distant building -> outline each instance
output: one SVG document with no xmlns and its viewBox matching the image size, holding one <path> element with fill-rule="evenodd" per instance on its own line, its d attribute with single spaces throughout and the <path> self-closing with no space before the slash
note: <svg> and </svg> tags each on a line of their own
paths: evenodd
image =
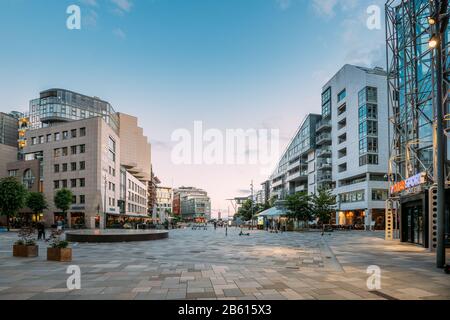
<svg viewBox="0 0 450 320">
<path fill-rule="evenodd" d="M 157 217 L 158 215 L 160 221 L 163 222 L 167 219 L 168 216 L 172 214 L 173 195 L 172 188 L 168 187 L 158 186 L 156 188 L 156 209 Z"/>
<path fill-rule="evenodd" d="M 19 134 L 18 127 L 18 113 L 13 113 L 7 114 L 0 111 L 0 144 L 9 145 L 7 146 L 17 147 L 18 143 Z"/>
<path fill-rule="evenodd" d="M 179 214 L 183 219 L 188 220 L 204 220 L 208 219 L 211 215 L 211 202 L 208 196 L 206 191 L 197 188 L 191 187 L 181 187 L 174 190 L 174 203 L 173 201 L 174 214 Z"/>
</svg>

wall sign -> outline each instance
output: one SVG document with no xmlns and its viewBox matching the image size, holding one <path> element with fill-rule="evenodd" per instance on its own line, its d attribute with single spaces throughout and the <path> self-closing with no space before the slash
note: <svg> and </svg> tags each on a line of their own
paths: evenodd
<svg viewBox="0 0 450 320">
<path fill-rule="evenodd" d="M 426 183 L 426 174 L 427 173 L 424 172 L 417 174 L 405 180 L 399 182 L 394 185 L 390 187 L 391 194 L 396 194 L 409 189 L 414 188 L 423 184 Z"/>
</svg>

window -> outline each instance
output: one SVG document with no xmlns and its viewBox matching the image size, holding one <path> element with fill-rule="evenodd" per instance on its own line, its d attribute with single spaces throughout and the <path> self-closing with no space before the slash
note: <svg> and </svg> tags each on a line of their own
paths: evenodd
<svg viewBox="0 0 450 320">
<path fill-rule="evenodd" d="M 77 184 L 77 180 L 75 179 L 71 179 L 71 188 L 76 188 Z"/>
<path fill-rule="evenodd" d="M 23 184 L 27 189 L 31 189 L 34 183 L 34 179 L 35 179 L 31 170 L 29 169 L 28 169 L 24 171 L 23 176 Z"/>
<path fill-rule="evenodd" d="M 63 131 L 62 136 L 63 140 L 65 140 L 69 138 L 68 131 Z"/>
<path fill-rule="evenodd" d="M 73 195 L 72 198 L 72 204 L 76 204 L 77 202 L 76 195 Z"/>
<path fill-rule="evenodd" d="M 56 158 L 61 156 L 61 150 L 60 148 L 56 148 L 55 150 L 54 148 L 54 157 Z"/>
<path fill-rule="evenodd" d="M 322 114 L 323 118 L 329 118 L 327 117 L 331 116 L 331 87 L 327 88 L 322 94 Z"/>
<path fill-rule="evenodd" d="M 86 128 L 84 127 L 82 128 L 80 128 L 80 137 L 82 137 L 86 136 Z"/>
<path fill-rule="evenodd" d="M 71 138 L 76 138 L 77 136 L 77 130 L 76 129 L 72 129 L 71 132 Z"/>
<path fill-rule="evenodd" d="M 62 181 L 62 186 L 63 188 L 67 188 L 67 180 L 62 180 L 61 183 Z"/>
<path fill-rule="evenodd" d="M 59 173 L 60 169 L 60 165 L 59 164 L 55 164 L 54 167 L 54 173 Z"/>
<path fill-rule="evenodd" d="M 39 136 L 39 144 L 44 144 L 45 142 L 45 137 L 43 136 Z"/>
<path fill-rule="evenodd" d="M 346 105 L 345 103 L 338 108 L 338 115 L 340 115 L 344 113 L 345 111 L 346 113 Z"/>
<path fill-rule="evenodd" d="M 52 136 L 51 134 L 47 134 L 46 139 L 46 141 L 47 143 L 51 142 Z"/>
<path fill-rule="evenodd" d="M 80 195 L 80 204 L 85 204 L 85 196 L 84 195 Z"/>
<path fill-rule="evenodd" d="M 348 203 L 364 201 L 365 197 L 365 191 L 363 190 L 358 190 L 360 191 L 356 191 L 347 193 L 340 194 L 339 197 L 341 203 Z"/>
<path fill-rule="evenodd" d="M 116 144 L 115 140 L 111 137 L 109 137 L 108 146 L 109 151 L 108 152 L 108 157 L 111 161 L 115 162 L 115 158 L 116 154 L 115 155 L 116 149 Z"/>
<path fill-rule="evenodd" d="M 85 161 L 81 161 L 79 164 L 80 168 L 79 166 L 79 170 L 85 170 Z"/>
<path fill-rule="evenodd" d="M 388 198 L 388 190 L 380 189 L 372 189 L 372 200 L 375 201 L 386 201 Z"/>
<path fill-rule="evenodd" d="M 80 187 L 85 187 L 85 178 L 80 178 L 79 181 L 80 179 L 79 184 Z"/>
<path fill-rule="evenodd" d="M 343 100 L 346 96 L 346 89 L 343 90 L 339 93 L 337 97 L 338 101 L 339 102 Z"/>
<path fill-rule="evenodd" d="M 31 140 L 31 145 L 36 145 L 37 143 L 37 138 L 36 137 L 32 137 Z"/>
<path fill-rule="evenodd" d="M 60 185 L 59 180 L 55 180 L 54 183 L 54 189 L 59 189 Z"/>
<path fill-rule="evenodd" d="M 63 163 L 65 164 L 62 164 L 62 170 L 63 172 L 67 172 L 68 171 L 68 167 L 67 163 Z"/>
<path fill-rule="evenodd" d="M 60 133 L 55 133 L 54 136 L 54 141 L 60 141 Z"/>
<path fill-rule="evenodd" d="M 9 170 L 8 172 L 8 176 L 12 177 L 16 177 L 18 172 L 18 170 Z"/>
<path fill-rule="evenodd" d="M 85 145 L 83 144 L 84 145 L 80 145 L 80 152 L 81 154 L 85 153 Z"/>
<path fill-rule="evenodd" d="M 62 156 L 67 156 L 68 154 L 68 149 L 69 148 L 65 147 L 63 148 L 62 149 Z"/>
<path fill-rule="evenodd" d="M 77 146 L 71 146 L 71 154 L 73 155 L 77 154 Z"/>
<path fill-rule="evenodd" d="M 378 155 L 374 154 L 367 154 L 365 155 L 360 157 L 359 161 L 359 165 L 361 166 L 368 165 L 377 165 L 378 163 Z"/>
<path fill-rule="evenodd" d="M 71 165 L 71 171 L 76 171 L 77 169 L 77 163 L 76 162 L 72 162 Z"/>
</svg>

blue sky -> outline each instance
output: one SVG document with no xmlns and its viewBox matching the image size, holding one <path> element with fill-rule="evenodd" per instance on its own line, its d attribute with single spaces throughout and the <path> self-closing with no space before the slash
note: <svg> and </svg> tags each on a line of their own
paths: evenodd
<svg viewBox="0 0 450 320">
<path fill-rule="evenodd" d="M 320 95 L 322 85 L 346 63 L 384 67 L 384 30 L 370 30 L 366 27 L 367 7 L 374 4 L 383 8 L 384 0 L 113 0 L 0 0 L 0 111 L 27 110 L 29 100 L 38 96 L 39 91 L 52 87 L 65 88 L 107 100 L 119 111 L 139 116 L 140 122 L 153 145 L 153 167 L 165 185 L 193 185 L 204 188 L 210 192 L 215 210 L 227 210 L 228 204 L 224 199 L 239 195 L 239 190 L 248 189 L 252 178 L 257 185 L 265 178 L 259 174 L 257 166 L 175 166 L 170 162 L 171 134 L 177 128 L 192 129 L 194 120 L 203 120 L 205 127 L 222 129 L 231 128 L 280 128 L 284 147 L 305 115 L 310 112 L 320 113 Z M 68 30 L 66 26 L 66 7 L 74 3 L 81 7 L 82 30 Z"/>
</svg>

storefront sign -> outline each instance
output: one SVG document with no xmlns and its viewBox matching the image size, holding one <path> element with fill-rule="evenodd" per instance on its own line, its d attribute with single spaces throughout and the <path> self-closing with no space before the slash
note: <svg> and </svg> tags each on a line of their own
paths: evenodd
<svg viewBox="0 0 450 320">
<path fill-rule="evenodd" d="M 258 224 L 259 226 L 263 226 L 264 224 L 264 217 L 262 216 L 258 216 Z"/>
<path fill-rule="evenodd" d="M 396 194 L 409 189 L 414 188 L 423 184 L 426 182 L 426 173 L 424 172 L 413 176 L 405 180 L 399 182 L 394 185 L 390 187 L 391 194 Z"/>
</svg>

